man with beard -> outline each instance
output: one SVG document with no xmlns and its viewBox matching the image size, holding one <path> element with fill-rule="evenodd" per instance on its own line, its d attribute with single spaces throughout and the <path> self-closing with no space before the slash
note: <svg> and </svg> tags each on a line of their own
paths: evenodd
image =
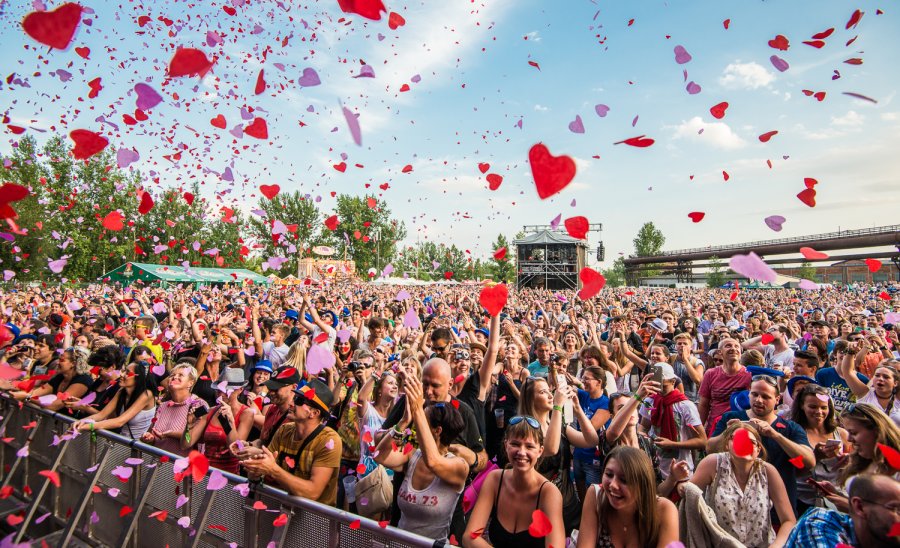
<svg viewBox="0 0 900 548">
<path fill-rule="evenodd" d="M 717 424 L 712 437 L 708 440 L 707 449 L 710 453 L 724 450 L 724 442 L 721 435 L 732 421 L 742 421 L 752 423 L 762 438 L 767 456 L 766 460 L 777 469 L 785 485 L 790 502 L 796 514 L 796 489 L 797 485 L 796 472 L 800 469 L 812 470 L 815 466 L 815 457 L 804 428 L 794 422 L 777 416 L 775 410 L 779 397 L 778 383 L 774 377 L 767 375 L 758 375 L 753 377 L 749 397 L 751 404 L 749 409 L 725 413 Z"/>
</svg>

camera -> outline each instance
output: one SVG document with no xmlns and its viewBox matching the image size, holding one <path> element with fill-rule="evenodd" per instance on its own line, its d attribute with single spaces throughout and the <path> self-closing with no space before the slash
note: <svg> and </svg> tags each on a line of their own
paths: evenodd
<svg viewBox="0 0 900 548">
<path fill-rule="evenodd" d="M 366 364 L 357 361 L 353 361 L 347 366 L 347 370 L 350 372 L 355 372 L 359 370 L 364 369 L 366 368 Z"/>
</svg>

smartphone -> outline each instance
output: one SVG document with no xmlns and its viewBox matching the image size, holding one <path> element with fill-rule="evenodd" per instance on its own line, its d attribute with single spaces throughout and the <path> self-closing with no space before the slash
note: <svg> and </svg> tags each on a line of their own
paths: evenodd
<svg viewBox="0 0 900 548">
<path fill-rule="evenodd" d="M 834 439 L 830 439 L 825 442 L 825 446 L 828 447 L 840 446 L 842 445 L 842 441 L 840 440 Z"/>
<path fill-rule="evenodd" d="M 563 406 L 563 424 L 566 425 L 574 420 L 574 412 L 572 400 L 567 398 Z M 556 374 L 557 385 L 560 389 L 569 386 L 565 374 Z"/>
<path fill-rule="evenodd" d="M 661 365 L 653 365 L 653 380 L 661 385 L 662 385 L 663 381 L 663 371 Z"/>
</svg>

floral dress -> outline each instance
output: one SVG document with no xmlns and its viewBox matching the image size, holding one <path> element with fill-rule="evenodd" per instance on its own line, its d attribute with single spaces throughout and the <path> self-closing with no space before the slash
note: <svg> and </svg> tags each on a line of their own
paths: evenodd
<svg viewBox="0 0 900 548">
<path fill-rule="evenodd" d="M 706 502 L 715 512 L 718 524 L 730 534 L 749 548 L 767 547 L 773 543 L 776 536 L 771 524 L 770 512 L 772 505 L 768 489 L 768 479 L 763 461 L 759 459 L 755 462 L 745 488 L 741 489 L 733 470 L 729 453 L 716 453 L 717 461 L 716 476 L 706 494 Z"/>
</svg>

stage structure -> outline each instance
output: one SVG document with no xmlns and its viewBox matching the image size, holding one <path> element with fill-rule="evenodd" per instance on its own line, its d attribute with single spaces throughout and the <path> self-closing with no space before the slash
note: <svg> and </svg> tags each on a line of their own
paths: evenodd
<svg viewBox="0 0 900 548">
<path fill-rule="evenodd" d="M 517 252 L 517 287 L 524 287 L 548 289 L 579 289 L 581 285 L 578 276 L 579 272 L 586 266 L 587 255 L 590 251 L 587 240 L 580 240 L 572 237 L 562 230 L 556 229 L 549 225 L 525 225 L 522 230 L 529 235 L 513 242 Z M 591 223 L 588 235 L 598 237 L 602 229 L 602 223 Z M 605 252 L 601 241 L 597 249 L 598 260 L 602 261 Z"/>
</svg>

